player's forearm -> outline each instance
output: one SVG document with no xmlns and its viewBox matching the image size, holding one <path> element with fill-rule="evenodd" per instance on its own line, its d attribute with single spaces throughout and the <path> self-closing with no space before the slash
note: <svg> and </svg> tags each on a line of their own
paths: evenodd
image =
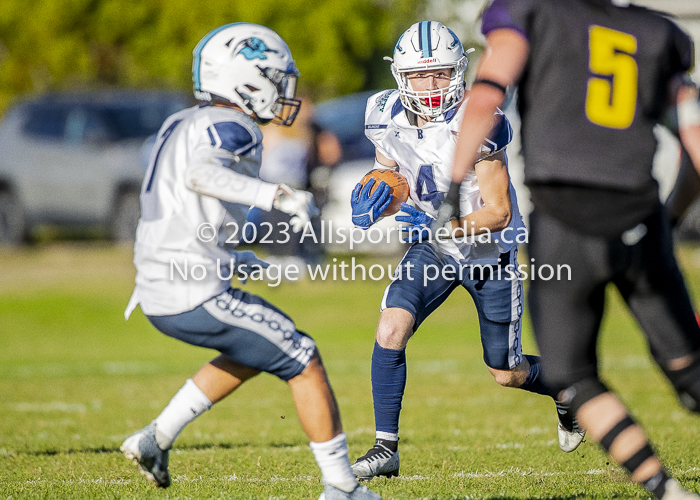
<svg viewBox="0 0 700 500">
<path fill-rule="evenodd" d="M 700 173 L 700 109 L 699 92 L 697 88 L 693 86 L 687 85 L 680 88 L 678 92 L 677 104 L 678 108 L 678 115 L 679 135 L 682 143 L 696 170 Z"/>
<path fill-rule="evenodd" d="M 185 174 L 185 181 L 187 188 L 199 194 L 213 197 L 224 201 L 246 205 L 254 205 L 264 210 L 271 210 L 279 185 L 265 182 L 259 179 L 235 172 L 215 163 L 206 162 L 193 165 L 188 168 Z"/>
<path fill-rule="evenodd" d="M 460 237 L 466 233 L 467 236 L 498 232 L 508 227 L 512 217 L 512 210 L 508 207 L 492 205 L 488 205 L 467 215 L 451 221 L 453 230 L 456 230 L 455 236 Z"/>
<path fill-rule="evenodd" d="M 680 129 L 680 135 L 682 143 L 696 170 L 700 175 L 700 125 L 696 126 Z"/>
<path fill-rule="evenodd" d="M 700 176 L 693 166 L 689 156 L 686 151 L 683 151 L 682 159 L 680 169 L 673 189 L 666 200 L 665 206 L 670 215 L 674 225 L 681 219 L 700 193 Z"/>
</svg>

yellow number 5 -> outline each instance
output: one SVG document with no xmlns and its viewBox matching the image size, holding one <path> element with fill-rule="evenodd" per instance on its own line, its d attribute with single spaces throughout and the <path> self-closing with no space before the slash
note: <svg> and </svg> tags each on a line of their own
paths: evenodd
<svg viewBox="0 0 700 500">
<path fill-rule="evenodd" d="M 595 76 L 589 78 L 587 87 L 586 104 L 586 117 L 594 124 L 613 129 L 624 129 L 629 127 L 634 120 L 638 89 L 638 65 L 633 57 L 637 52 L 637 39 L 632 35 L 593 24 L 589 29 L 589 69 Z"/>
</svg>

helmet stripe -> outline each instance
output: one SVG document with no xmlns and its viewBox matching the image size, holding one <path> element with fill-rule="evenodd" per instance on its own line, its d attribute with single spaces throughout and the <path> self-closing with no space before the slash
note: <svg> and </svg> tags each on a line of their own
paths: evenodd
<svg viewBox="0 0 700 500">
<path fill-rule="evenodd" d="M 204 47 L 216 34 L 225 29 L 240 24 L 244 24 L 246 23 L 231 23 L 219 27 L 207 34 L 197 45 L 194 50 L 193 69 L 193 75 L 194 89 L 200 92 L 201 88 L 200 74 L 201 58 L 201 53 Z"/>
<path fill-rule="evenodd" d="M 423 46 L 422 29 L 423 22 L 419 22 L 418 25 L 418 44 L 419 42 L 418 48 L 419 50 L 423 50 Z"/>
<path fill-rule="evenodd" d="M 419 49 L 422 49 L 423 57 L 426 58 L 430 57 L 432 55 L 431 38 L 430 27 L 431 29 L 431 21 L 425 22 L 420 22 L 419 27 L 420 36 Z"/>
</svg>

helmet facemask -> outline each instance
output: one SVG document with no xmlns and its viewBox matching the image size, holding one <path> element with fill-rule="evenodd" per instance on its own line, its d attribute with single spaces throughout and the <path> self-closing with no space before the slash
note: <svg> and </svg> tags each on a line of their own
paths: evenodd
<svg viewBox="0 0 700 500">
<path fill-rule="evenodd" d="M 437 67 L 409 68 L 400 68 L 394 63 L 391 67 L 392 73 L 398 85 L 401 102 L 406 109 L 418 115 L 430 118 L 438 117 L 458 105 L 463 99 L 466 86 L 464 79 L 467 63 L 467 59 L 464 55 L 456 64 L 447 66 Z M 449 85 L 444 88 L 425 90 L 413 90 L 409 75 L 417 71 L 431 71 L 439 69 L 447 69 L 451 72 Z"/>
<path fill-rule="evenodd" d="M 290 71 L 283 72 L 274 68 L 260 68 L 264 75 L 270 80 L 277 90 L 278 97 L 270 108 L 270 112 L 274 115 L 271 122 L 283 126 L 291 126 L 295 119 L 299 111 L 301 104 L 300 100 L 294 98 L 296 90 L 296 83 L 299 74 L 295 67 Z"/>
</svg>

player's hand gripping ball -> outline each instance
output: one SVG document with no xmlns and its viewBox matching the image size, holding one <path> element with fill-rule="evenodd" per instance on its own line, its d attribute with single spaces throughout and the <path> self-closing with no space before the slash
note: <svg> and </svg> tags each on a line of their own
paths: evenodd
<svg viewBox="0 0 700 500">
<path fill-rule="evenodd" d="M 390 188 L 390 193 L 393 197 L 390 203 L 380 216 L 384 217 L 396 214 L 401 208 L 401 204 L 407 201 L 409 193 L 409 187 L 406 178 L 395 170 L 391 169 L 375 169 L 366 174 L 359 183 L 363 186 L 371 179 L 376 179 L 374 184 L 371 188 L 370 195 L 383 180 Z"/>
</svg>

